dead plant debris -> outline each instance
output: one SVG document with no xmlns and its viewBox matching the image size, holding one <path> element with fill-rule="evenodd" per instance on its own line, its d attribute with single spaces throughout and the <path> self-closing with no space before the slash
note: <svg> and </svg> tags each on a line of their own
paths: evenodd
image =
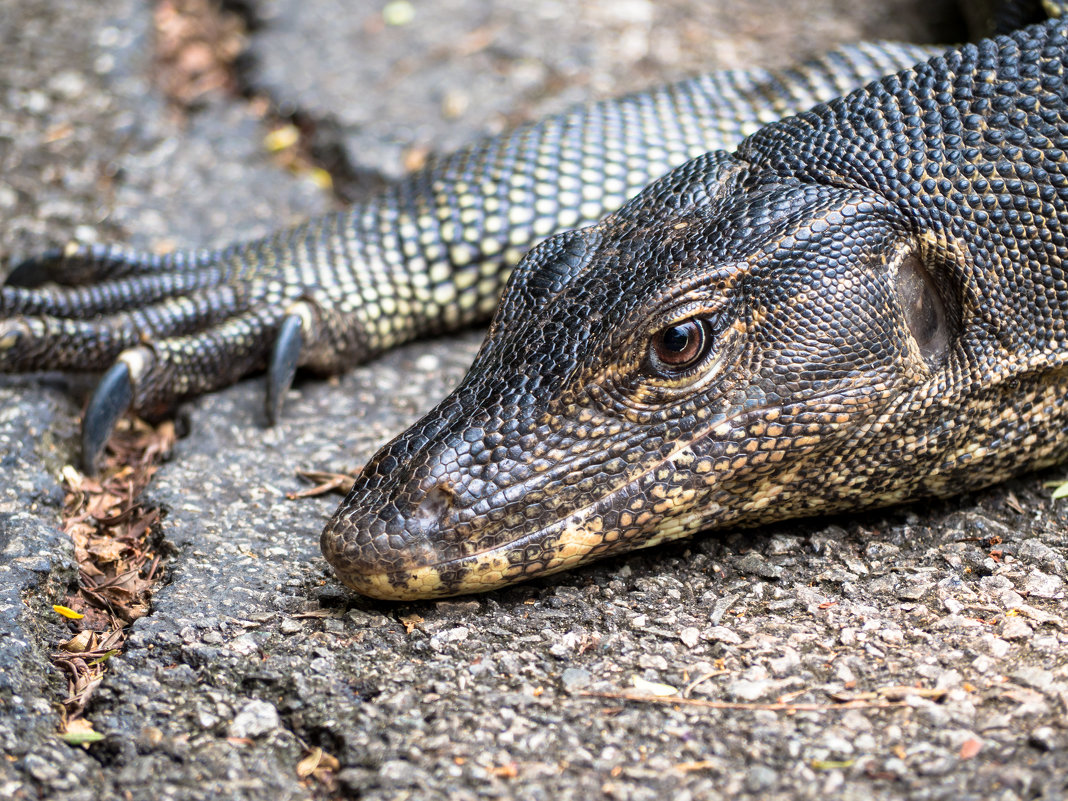
<svg viewBox="0 0 1068 801">
<path fill-rule="evenodd" d="M 328 784 L 332 782 L 336 773 L 340 770 L 340 763 L 337 758 L 323 751 L 321 747 L 316 746 L 306 750 L 305 754 L 296 766 L 297 776 L 302 779 L 313 777 L 324 784 Z"/>
<path fill-rule="evenodd" d="M 314 485 L 305 489 L 286 493 L 286 499 L 293 500 L 311 497 L 315 497 L 333 492 L 345 496 L 350 491 L 355 481 L 355 476 L 347 473 L 339 473 L 317 470 L 297 470 L 296 475 Z"/>
<path fill-rule="evenodd" d="M 241 97 L 246 101 L 248 111 L 261 120 L 267 129 L 263 143 L 274 165 L 311 181 L 321 189 L 330 192 L 338 191 L 329 165 L 321 165 L 314 145 L 316 122 L 296 114 L 286 115 L 279 113 L 269 98 L 243 83 L 238 68 L 238 60 L 247 48 L 250 20 L 216 0 L 156 0 L 153 14 L 155 39 L 153 73 L 154 81 L 179 119 L 202 107 L 212 96 Z"/>
<path fill-rule="evenodd" d="M 801 712 L 826 712 L 853 709 L 883 709 L 907 706 L 909 696 L 939 699 L 946 694 L 946 690 L 906 686 L 891 686 L 860 693 L 833 693 L 831 703 L 798 702 L 794 699 L 809 691 L 805 690 L 791 693 L 773 702 L 740 702 L 720 701 L 644 692 L 620 691 L 584 691 L 579 694 L 588 697 L 665 705 L 676 705 L 740 711 L 778 711 L 790 714 Z"/>
<path fill-rule="evenodd" d="M 71 537 L 79 570 L 78 588 L 61 604 L 54 605 L 56 613 L 69 621 L 74 636 L 59 645 L 50 660 L 68 676 L 68 692 L 64 701 L 60 737 L 72 745 L 87 745 L 102 738 L 82 716 L 91 695 L 101 681 L 109 659 L 122 651 L 127 626 L 150 611 L 151 592 L 161 573 L 164 558 L 159 526 L 162 510 L 145 502 L 140 496 L 175 440 L 174 424 L 164 423 L 155 428 L 141 421 L 127 418 L 119 423 L 109 445 L 99 477 L 85 476 L 72 466 L 63 468 L 62 477 L 66 490 L 62 528 Z"/>
<path fill-rule="evenodd" d="M 209 94 L 218 92 L 233 93 L 239 89 L 234 70 L 235 61 L 246 47 L 246 25 L 239 15 L 221 9 L 218 3 L 211 0 L 158 0 L 154 12 L 155 44 L 155 73 L 156 83 L 172 105 L 178 109 L 187 109 L 203 101 Z"/>
</svg>

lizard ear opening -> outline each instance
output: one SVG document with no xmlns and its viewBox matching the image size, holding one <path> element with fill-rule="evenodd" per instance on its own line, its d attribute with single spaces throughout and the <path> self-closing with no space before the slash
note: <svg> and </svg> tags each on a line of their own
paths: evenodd
<svg viewBox="0 0 1068 801">
<path fill-rule="evenodd" d="M 950 338 L 948 314 L 933 278 L 917 254 L 909 253 L 898 267 L 896 278 L 896 292 L 906 322 L 923 358 L 928 365 L 933 367 L 941 363 L 949 347 Z"/>
</svg>

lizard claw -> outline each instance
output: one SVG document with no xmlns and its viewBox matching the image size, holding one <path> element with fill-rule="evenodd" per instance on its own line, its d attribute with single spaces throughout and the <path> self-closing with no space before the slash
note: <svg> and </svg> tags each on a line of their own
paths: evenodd
<svg viewBox="0 0 1068 801">
<path fill-rule="evenodd" d="M 82 452 L 83 468 L 87 474 L 95 473 L 98 459 L 118 420 L 131 406 L 134 389 L 129 365 L 122 361 L 117 361 L 103 376 L 90 399 L 84 417 L 82 431 Z"/>
<path fill-rule="evenodd" d="M 37 287 L 49 280 L 50 275 L 45 265 L 57 260 L 60 256 L 61 252 L 57 250 L 51 250 L 43 253 L 38 256 L 25 259 L 20 262 L 14 267 L 3 281 L 4 285 L 28 288 Z"/>
<path fill-rule="evenodd" d="M 280 325 L 269 362 L 266 402 L 266 414 L 269 425 L 274 425 L 280 417 L 285 394 L 292 384 L 297 370 L 299 357 L 304 343 L 302 316 L 295 313 L 289 313 Z"/>
</svg>

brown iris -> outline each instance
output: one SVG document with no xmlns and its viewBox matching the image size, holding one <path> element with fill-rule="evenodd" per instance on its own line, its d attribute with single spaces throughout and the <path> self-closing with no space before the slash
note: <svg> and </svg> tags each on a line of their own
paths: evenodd
<svg viewBox="0 0 1068 801">
<path fill-rule="evenodd" d="M 705 322 L 697 319 L 689 319 L 671 325 L 657 332 L 652 338 L 650 355 L 654 367 L 661 371 L 676 372 L 688 369 L 698 363 L 707 353 L 711 339 Z"/>
</svg>

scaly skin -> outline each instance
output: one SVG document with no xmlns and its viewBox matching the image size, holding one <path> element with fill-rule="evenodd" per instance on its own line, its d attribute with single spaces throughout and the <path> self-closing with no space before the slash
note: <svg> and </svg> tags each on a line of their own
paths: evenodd
<svg viewBox="0 0 1068 801">
<path fill-rule="evenodd" d="M 804 109 L 927 56 L 929 49 L 891 44 L 845 47 L 794 71 L 722 71 L 636 95 L 579 108 L 480 143 L 434 163 L 367 202 L 261 240 L 220 250 L 153 256 L 113 247 L 69 247 L 19 266 L 0 290 L 0 372 L 49 369 L 110 370 L 86 413 L 84 459 L 90 470 L 117 417 L 128 407 L 152 417 L 166 412 L 178 399 L 211 391 L 270 364 L 268 414 L 274 418 L 297 365 L 324 373 L 335 373 L 416 337 L 458 329 L 490 318 L 510 271 L 532 244 L 551 234 L 599 219 L 666 171 L 707 150 L 732 147 L 765 123 Z M 47 278 L 61 286 L 34 287 Z"/>
<path fill-rule="evenodd" d="M 1068 456 L 1067 277 L 1062 267 L 1068 204 L 1068 24 L 1055 22 L 954 51 L 804 114 L 767 126 L 729 153 L 709 153 L 675 170 L 600 224 L 542 243 L 518 267 L 471 371 L 452 395 L 373 458 L 322 535 L 322 549 L 346 585 L 381 599 L 432 597 L 484 590 L 705 530 L 888 504 L 917 496 L 955 494 Z"/>
</svg>

